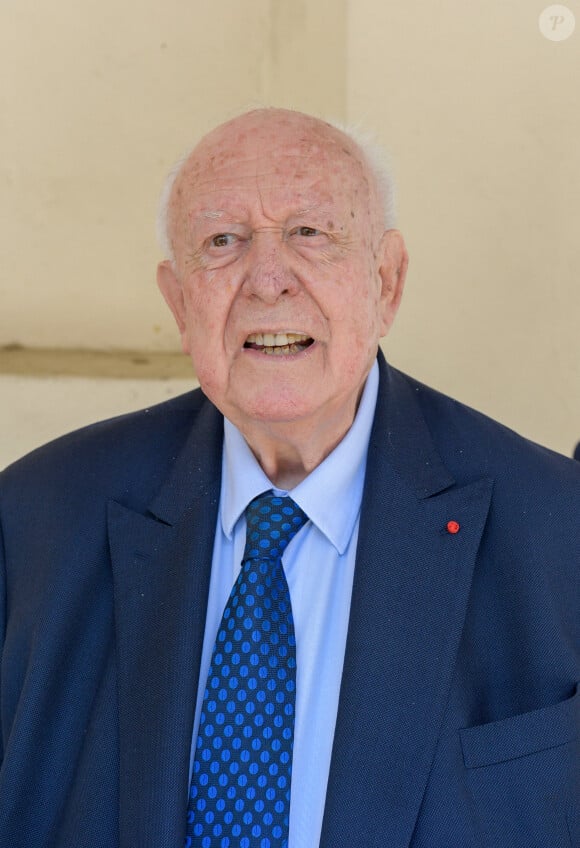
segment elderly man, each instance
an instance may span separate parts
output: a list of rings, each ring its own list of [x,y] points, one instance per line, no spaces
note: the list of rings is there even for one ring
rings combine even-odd
[[[202,388],[163,405],[76,432],[21,460],[2,474],[0,495],[5,583],[1,704],[0,845],[49,848],[244,848],[370,846],[397,848],[568,848],[580,845],[578,751],[580,657],[578,588],[580,468],[388,367],[378,348],[398,309],[408,261],[402,237],[383,216],[388,193],[368,154],[344,132],[303,114],[270,108],[250,112],[210,132],[178,169],[166,201],[170,257],[159,265],[159,280]]]

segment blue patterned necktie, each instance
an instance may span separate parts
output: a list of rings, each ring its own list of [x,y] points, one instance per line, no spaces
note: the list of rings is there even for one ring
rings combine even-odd
[[[296,666],[295,638],[290,596],[281,558],[285,547],[307,520],[305,513],[288,497],[278,497],[268,491],[252,501],[246,511],[246,543],[241,570],[225,608],[213,650],[201,712],[188,809],[186,848],[287,848],[294,725]]]

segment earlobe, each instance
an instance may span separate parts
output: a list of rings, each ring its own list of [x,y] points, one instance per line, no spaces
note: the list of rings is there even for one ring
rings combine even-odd
[[[381,281],[381,335],[386,335],[393,322],[401,302],[408,264],[408,255],[402,234],[397,230],[392,229],[383,233],[380,246],[381,263],[379,269],[379,274]]]
[[[157,275],[157,280],[158,286],[174,317],[178,327],[184,352],[188,353],[186,330],[186,312],[182,286],[175,270],[173,263],[169,260],[165,260],[158,264]]]

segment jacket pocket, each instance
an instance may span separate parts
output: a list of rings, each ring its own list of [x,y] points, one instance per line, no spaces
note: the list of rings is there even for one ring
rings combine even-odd
[[[483,844],[488,848],[573,848],[580,848],[574,833],[580,789],[580,777],[578,766],[580,759],[580,686],[572,697],[553,705],[498,721],[459,731],[466,792],[470,795],[484,828]]]
[[[498,721],[460,730],[460,736],[465,766],[470,770],[512,760],[569,743],[580,736],[580,684],[574,695],[568,699],[553,705]]]

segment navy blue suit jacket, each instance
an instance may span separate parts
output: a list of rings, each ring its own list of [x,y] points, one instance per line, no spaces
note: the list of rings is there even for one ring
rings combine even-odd
[[[580,846],[579,799],[580,650],[579,541],[580,467],[391,369],[381,360],[381,384],[368,458],[351,613],[321,845],[393,848],[568,848]],[[0,702],[0,846],[8,848],[181,848],[184,836],[189,754],[220,483],[222,416],[198,390],[162,405],[76,432],[22,459],[0,475],[1,567],[0,633],[3,637]],[[461,525],[457,533],[447,531],[449,520]]]

